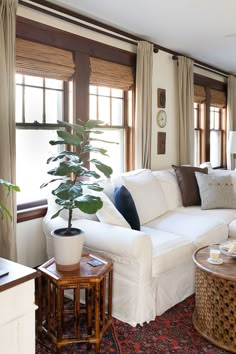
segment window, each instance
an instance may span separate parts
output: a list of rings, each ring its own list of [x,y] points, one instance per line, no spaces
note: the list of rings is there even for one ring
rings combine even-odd
[[[55,129],[57,120],[63,120],[64,94],[64,82],[60,80],[16,74],[16,171],[17,183],[21,189],[21,193],[17,193],[17,204],[23,204],[44,199],[46,198],[46,190],[41,190],[40,185],[46,180],[48,167],[46,164],[47,158],[54,152],[48,141],[56,138],[56,131]]]
[[[17,22],[16,57],[17,79],[16,117],[17,139],[17,173],[18,183],[23,191],[19,197],[18,203],[23,203],[22,208],[45,204],[46,190],[38,188],[48,178],[47,172],[50,167],[46,163],[47,158],[51,155],[49,140],[54,139],[56,132],[56,120],[63,119],[76,123],[77,119],[97,119],[105,121],[103,139],[116,141],[120,144],[109,144],[109,161],[103,161],[113,167],[114,171],[121,172],[132,168],[133,155],[133,107],[134,71],[137,55],[87,39],[25,19],[18,17]],[[20,221],[43,216],[35,210],[24,213],[24,217],[21,216]],[[91,53],[97,57],[91,57]]]
[[[194,127],[195,131],[194,140],[194,164],[198,165],[209,160],[213,168],[222,168],[226,166],[226,84],[207,78],[203,77],[199,75],[195,75],[194,96]]]
[[[91,85],[90,86],[90,96],[89,105],[90,109],[89,118],[103,121],[105,125],[103,131],[102,139],[114,142],[117,144],[107,144],[105,148],[109,150],[109,157],[104,156],[99,159],[112,167],[114,175],[125,171],[127,158],[127,137],[129,134],[130,127],[128,125],[128,115],[131,111],[128,106],[128,93],[125,91],[120,89]],[[104,147],[103,143],[97,143],[97,147]],[[90,156],[95,158],[97,156]],[[132,94],[131,90],[130,94]]]

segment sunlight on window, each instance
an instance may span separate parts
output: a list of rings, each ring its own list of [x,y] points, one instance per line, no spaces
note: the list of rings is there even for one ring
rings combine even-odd
[[[91,137],[98,138],[104,140],[110,141],[111,142],[115,142],[116,144],[105,143],[101,142],[93,142],[93,146],[106,149],[109,156],[105,156],[99,155],[99,156],[95,153],[90,153],[90,158],[97,159],[113,168],[113,174],[118,174],[124,172],[124,129],[116,129],[110,128],[102,130],[104,134],[98,135],[91,135]],[[99,175],[101,173],[98,171]]]
[[[36,121],[39,123],[43,123],[43,92],[41,88],[25,87],[25,122],[28,123],[32,123]]]
[[[45,93],[45,106],[47,123],[57,123],[57,120],[62,120],[62,92],[58,91],[48,90],[46,88]],[[53,102],[54,104],[51,103]]]
[[[210,134],[210,162],[213,168],[221,165],[221,132],[219,131],[211,131]]]
[[[16,144],[17,148],[16,155],[16,177],[17,185],[20,185],[21,192],[17,194],[17,204],[24,203],[31,201],[43,199],[47,197],[47,192],[46,188],[40,190],[40,185],[50,179],[51,176],[47,174],[47,171],[54,167],[52,164],[46,164],[47,159],[55,153],[57,148],[50,145],[49,141],[57,138],[56,131],[42,130],[26,130],[18,129],[16,132]]]

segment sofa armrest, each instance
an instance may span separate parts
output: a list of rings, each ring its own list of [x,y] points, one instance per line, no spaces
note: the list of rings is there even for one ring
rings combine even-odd
[[[73,226],[82,229],[85,233],[84,251],[105,257],[113,261],[117,271],[122,272],[122,276],[127,276],[130,271],[132,271],[132,280],[136,282],[150,282],[152,278],[152,245],[150,237],[143,232],[134,230],[127,228],[85,219],[81,219],[77,220],[73,220]],[[48,256],[50,259],[53,255],[51,235],[51,231],[54,229],[66,226],[66,222],[62,217],[58,217],[55,219],[44,218],[42,224],[47,243],[47,248]]]

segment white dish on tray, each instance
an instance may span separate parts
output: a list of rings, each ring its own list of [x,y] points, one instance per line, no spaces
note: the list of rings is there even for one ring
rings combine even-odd
[[[223,263],[223,259],[220,258],[218,261],[216,261],[210,258],[208,258],[207,261],[212,264],[217,265],[219,265]]]
[[[233,244],[236,244],[236,241],[227,241],[223,243],[219,246],[221,252],[226,255],[231,257],[236,258],[236,252],[229,252],[230,249]]]

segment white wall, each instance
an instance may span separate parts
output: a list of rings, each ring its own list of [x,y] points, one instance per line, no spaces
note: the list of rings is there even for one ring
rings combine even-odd
[[[152,169],[157,169],[168,168],[172,164],[177,163],[178,159],[177,144],[177,89],[177,78],[176,61],[172,61],[172,55],[162,51],[153,55],[153,112],[152,135]],[[17,242],[18,262],[33,267],[43,263],[46,259],[46,252],[45,239],[41,227],[41,219],[37,219],[17,224]],[[136,52],[136,46],[111,38],[52,17],[19,5],[17,15],[24,17],[73,33],[89,38],[132,52]],[[157,88],[161,88],[166,89],[166,102],[167,124],[165,128],[159,128],[156,123],[156,117],[159,110],[157,107]],[[166,155],[157,155],[157,131],[166,131]]]
[[[31,220],[26,222],[22,222],[17,224],[17,262],[26,265],[30,267],[34,267],[39,265],[43,263],[47,260],[46,255],[46,241],[42,229],[42,218]]]
[[[159,169],[168,168],[173,164],[177,163],[178,159],[178,151],[177,116],[178,112],[177,107],[177,61],[172,60],[172,55],[162,51],[160,51],[156,54],[154,54],[153,61],[153,110],[152,135],[152,159],[151,166],[153,170]],[[165,110],[167,114],[167,123],[165,128],[160,128],[156,122],[157,113],[161,110],[157,106],[157,88],[161,88],[166,90],[166,106]],[[162,155],[157,154],[157,131],[166,132],[166,153]]]

